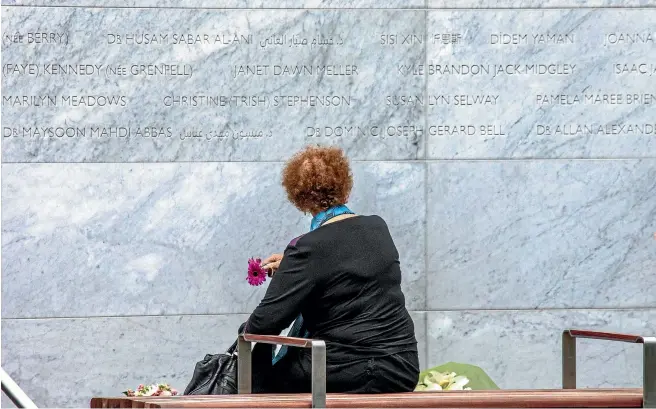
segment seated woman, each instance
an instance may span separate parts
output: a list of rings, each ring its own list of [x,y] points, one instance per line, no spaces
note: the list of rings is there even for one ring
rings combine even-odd
[[[310,232],[291,241],[281,256],[275,254],[264,260],[263,265],[272,278],[264,298],[241,329],[250,334],[278,335],[293,322],[295,329],[303,329],[303,336],[326,341],[327,363],[327,392],[358,393],[387,393],[413,391],[417,384],[419,372],[417,344],[412,320],[405,306],[404,294],[401,289],[401,272],[398,253],[385,221],[377,216],[354,215],[345,205],[352,187],[352,176],[348,161],[339,148],[309,147],[295,155],[285,166],[282,183],[291,202],[300,210],[313,215]],[[311,392],[311,354],[309,349],[282,348],[273,361],[271,345],[257,344],[253,351],[253,393],[290,393]]]

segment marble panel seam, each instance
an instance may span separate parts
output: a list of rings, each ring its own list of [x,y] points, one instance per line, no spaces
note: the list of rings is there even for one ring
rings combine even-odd
[[[656,8],[656,3],[655,5],[615,6],[610,5],[588,6],[546,6],[540,7],[534,6],[512,7],[507,6],[501,7],[429,7],[427,11],[481,11],[479,10],[488,11],[514,11],[535,10],[539,11],[546,10],[593,10],[602,9],[619,10],[626,9],[630,10],[641,9],[652,9]]]
[[[423,242],[425,252],[424,257],[424,307],[428,308],[428,287],[429,281],[427,273],[429,269],[428,248],[428,232],[427,228],[428,224],[428,213],[429,185],[429,178],[428,161],[424,161],[424,204],[425,208],[424,215],[424,227]],[[428,39],[428,26],[429,22],[428,15],[428,10],[424,14],[424,36]],[[424,135],[424,158],[428,160],[428,154],[429,144],[427,135]],[[428,76],[424,74],[424,99],[428,100]],[[428,67],[428,45],[426,40],[423,47],[424,55],[424,64]],[[424,130],[429,129],[428,110],[423,111],[424,123]],[[428,347],[426,342],[426,359],[428,359]],[[425,318],[425,328],[428,328],[427,318]],[[425,0],[425,5],[427,9],[429,1]]]
[[[30,161],[2,161],[1,164],[14,165],[24,165],[28,164],[41,165],[45,164],[78,165],[111,165],[120,164],[124,165],[147,164],[151,165],[168,164],[258,164],[285,164],[287,160],[246,160],[242,161],[228,160],[217,160],[213,161],[207,160],[177,160],[173,161],[92,161],[77,161],[65,162],[59,161],[55,162],[51,161],[36,162]],[[352,163],[417,163],[423,163],[428,160],[422,158],[415,159],[353,159],[349,161]],[[430,161],[440,162],[440,159]]]
[[[613,312],[632,311],[648,311],[652,310],[656,311],[656,304],[655,306],[619,307],[562,307],[518,308],[466,308],[448,309],[416,310],[410,311],[417,313],[456,312],[486,312],[495,313],[518,312],[540,312],[577,311],[609,311]]]
[[[392,7],[388,8],[380,7],[272,7],[218,7],[204,6],[196,7],[174,6],[127,6],[83,5],[45,5],[23,4],[2,4],[1,7],[26,8],[70,8],[93,9],[117,9],[174,10],[208,10],[231,11],[263,11],[270,10],[274,11],[297,10],[338,11],[390,11],[480,11],[504,11],[509,10],[513,11],[530,10],[578,10],[605,9],[618,10],[627,9],[631,10],[640,9],[655,9],[656,5],[605,5],[587,6],[583,5],[571,6],[520,6],[514,7],[510,6],[494,7],[447,7],[431,6],[427,5],[423,7]]]
[[[568,311],[610,311],[614,312],[631,311],[648,311],[652,310],[656,311],[656,304],[655,306],[617,307],[570,307],[566,308],[556,307],[534,308],[467,308],[445,309],[426,309],[422,310],[410,309],[407,311],[411,314],[422,314],[443,312],[447,313],[454,312],[484,312],[495,313],[518,312],[539,312],[543,311],[547,312]],[[185,314],[161,314],[157,315],[153,314],[135,315],[98,315],[76,316],[54,316],[32,317],[2,317],[0,321],[68,320],[91,319],[103,319],[114,318],[118,319],[131,318],[163,318],[186,317],[204,317],[227,316],[248,316],[252,312],[211,313]]]
[[[196,7],[174,6],[146,6],[130,6],[84,5],[50,5],[18,4],[2,4],[2,7],[27,8],[71,8],[94,9],[117,9],[174,10],[206,10],[229,11],[265,11],[269,10],[273,11],[300,10],[333,11],[405,11],[442,10],[442,8],[433,8],[428,6],[422,7],[361,7],[222,7],[202,6]],[[479,8],[454,8],[464,10],[476,10]]]
[[[643,157],[625,157],[565,158],[469,158],[455,159],[441,158],[393,159],[356,159],[349,161],[352,163],[385,163],[392,164],[397,163],[401,164],[446,163],[495,163],[514,162],[518,163],[525,162],[584,162],[635,161],[643,161],[656,160],[656,156],[647,156]],[[286,160],[239,161],[229,160],[205,161],[201,160],[195,161],[186,160],[166,161],[118,161],[114,162],[104,161],[82,162],[78,161],[72,162],[54,162],[50,161],[42,162],[20,161],[3,161],[0,164],[5,165],[51,165],[55,164],[60,165],[135,165],[139,164],[150,165],[179,164],[285,164]]]

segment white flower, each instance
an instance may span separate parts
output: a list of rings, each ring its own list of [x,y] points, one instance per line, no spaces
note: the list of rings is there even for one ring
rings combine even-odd
[[[445,389],[450,390],[463,390],[464,386],[468,384],[469,383],[469,379],[463,376],[457,376],[453,378],[452,383]]]
[[[441,387],[445,387],[451,383],[450,374],[441,373],[436,371],[431,371],[424,379],[424,384],[429,385],[434,383],[440,385]]]
[[[433,384],[427,385],[425,390],[430,391],[434,391],[443,390],[443,389],[440,385],[436,383],[431,383]]]
[[[436,371],[430,371],[416,387],[415,391],[430,391],[453,390],[471,390],[471,387],[465,387],[469,382],[468,378],[464,376],[459,376],[454,372],[443,373]]]
[[[173,396],[178,395],[178,390],[171,388],[169,384],[164,383],[155,384],[149,385],[140,384],[135,390],[129,389],[123,392],[124,395],[129,396],[149,397],[152,396]]]
[[[152,396],[156,393],[158,389],[157,385],[148,385],[144,391],[144,392],[143,396]]]

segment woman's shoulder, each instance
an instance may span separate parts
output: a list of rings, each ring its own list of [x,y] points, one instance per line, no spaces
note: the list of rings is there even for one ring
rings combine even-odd
[[[366,216],[364,217],[368,217],[372,222],[383,223],[381,224],[386,224],[385,220],[380,216],[375,214]]]
[[[357,243],[364,234],[368,234],[381,240],[391,239],[389,228],[384,219],[378,215],[357,215],[359,216],[349,218],[322,226],[314,230],[300,235],[290,240],[285,250],[285,254],[305,259],[309,259],[315,256],[322,257],[326,252],[331,253],[335,247],[336,243],[353,243],[353,247],[357,247]]]
[[[355,227],[359,229],[364,226],[368,227],[388,229],[387,225],[384,219],[377,215],[359,215],[351,217],[332,223],[328,223],[314,230],[301,235],[291,240],[289,245],[294,246],[312,243],[318,241],[330,240],[336,235],[340,236],[349,234],[349,229]]]
[[[356,218],[361,222],[365,224],[384,226],[385,226],[386,228],[387,224],[384,219],[380,216],[376,214],[371,214],[373,215],[362,215]]]
[[[294,238],[288,243],[288,247],[292,247],[295,246],[302,237],[306,235],[304,234],[301,235]]]

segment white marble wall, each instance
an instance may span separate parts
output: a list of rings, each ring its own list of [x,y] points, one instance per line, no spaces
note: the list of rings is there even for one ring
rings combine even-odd
[[[85,407],[93,395],[114,395],[141,382],[164,380],[183,390],[198,359],[229,347],[238,327],[262,296],[265,289],[246,286],[243,273],[246,258],[281,250],[290,238],[307,231],[309,220],[287,203],[279,182],[283,161],[294,151],[311,142],[341,145],[353,160],[355,183],[351,206],[360,213],[376,213],[387,219],[402,256],[403,286],[416,328],[424,368],[453,360],[480,365],[503,388],[554,388],[560,385],[560,332],[568,326],[656,335],[656,59],[656,0],[589,1],[569,0],[484,1],[398,0],[271,1],[267,0],[194,1],[144,0],[2,0],[2,365],[40,406]],[[584,386],[639,386],[641,349],[634,345],[615,345],[581,341],[579,383]],[[236,34],[253,39],[247,43],[117,45],[109,34],[149,33],[154,34]],[[243,65],[342,65],[345,75],[233,75],[235,67]],[[169,106],[167,97],[195,95],[261,97],[262,106]],[[178,64],[191,74],[172,77],[130,75],[131,64]],[[333,95],[350,106],[281,106],[282,96]],[[101,67],[88,75],[54,73],[48,64],[89,64]],[[79,96],[118,96],[119,105],[83,106]],[[34,32],[60,33],[51,44],[28,42]],[[76,131],[75,137],[35,137],[57,127]],[[494,34],[516,34],[517,44],[493,44]],[[265,39],[286,34],[292,45],[266,44]],[[560,73],[540,75],[526,66],[551,66]],[[638,72],[618,72],[616,64],[638,64]],[[55,105],[34,106],[32,97],[44,97]],[[126,75],[113,75],[106,67],[128,67]],[[397,34],[397,43],[381,44],[381,36]],[[164,129],[155,137],[144,137],[144,128]],[[111,136],[101,136],[93,130],[106,129]],[[332,38],[333,44],[311,44]]]

